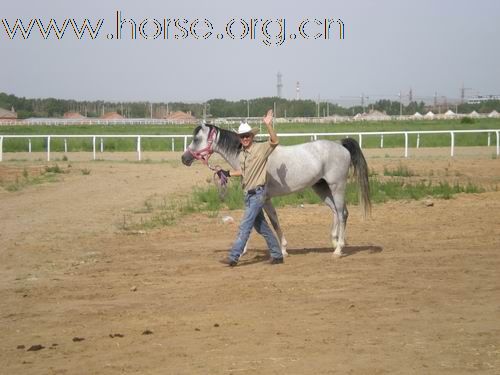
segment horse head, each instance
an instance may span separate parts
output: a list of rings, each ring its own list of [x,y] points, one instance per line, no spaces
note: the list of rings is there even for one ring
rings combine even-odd
[[[200,126],[196,127],[193,133],[193,138],[186,150],[183,154],[181,158],[183,165],[190,166],[194,160],[201,160],[204,164],[208,164],[208,160],[213,152],[213,144],[216,137],[218,133],[215,126],[203,123]]]

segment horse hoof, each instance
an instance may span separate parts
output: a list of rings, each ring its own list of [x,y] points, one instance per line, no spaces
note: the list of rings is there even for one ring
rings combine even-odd
[[[332,254],[332,258],[335,259],[337,259],[343,257],[344,254],[341,252],[336,252],[336,251]]]
[[[282,250],[282,256],[284,257],[288,257],[289,255],[287,251],[286,250]]]

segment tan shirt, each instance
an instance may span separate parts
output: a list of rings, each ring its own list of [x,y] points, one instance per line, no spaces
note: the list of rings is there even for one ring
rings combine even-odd
[[[275,143],[268,142],[258,143],[253,143],[249,148],[245,149],[243,148],[239,155],[239,158],[242,175],[242,187],[244,191],[247,191],[255,188],[260,185],[265,185],[266,181],[266,170],[268,158],[279,142]]]

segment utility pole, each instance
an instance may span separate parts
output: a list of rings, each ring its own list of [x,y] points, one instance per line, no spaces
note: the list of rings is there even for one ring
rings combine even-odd
[[[399,94],[400,108],[400,117],[402,117],[402,94],[400,90]]]
[[[282,90],[283,86],[282,81],[282,75],[279,71],[277,74],[277,97],[280,98],[282,97]]]
[[[249,100],[247,100],[247,121],[250,116],[249,115],[249,107],[250,109],[249,104]]]
[[[466,90],[471,90],[471,88],[468,88],[464,87],[464,83],[463,82],[460,90],[460,104],[464,104],[465,100],[465,94]]]

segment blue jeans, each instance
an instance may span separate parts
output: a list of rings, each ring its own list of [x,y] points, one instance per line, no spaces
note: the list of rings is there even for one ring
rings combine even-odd
[[[272,258],[282,258],[282,254],[278,242],[266,220],[262,208],[266,199],[266,190],[263,186],[256,189],[255,194],[251,194],[245,193],[244,202],[245,200],[245,210],[244,215],[240,223],[239,232],[238,236],[233,245],[229,255],[229,258],[234,261],[238,261],[249,238],[253,226],[258,233],[262,235],[266,241],[267,245],[270,250],[270,254]]]

